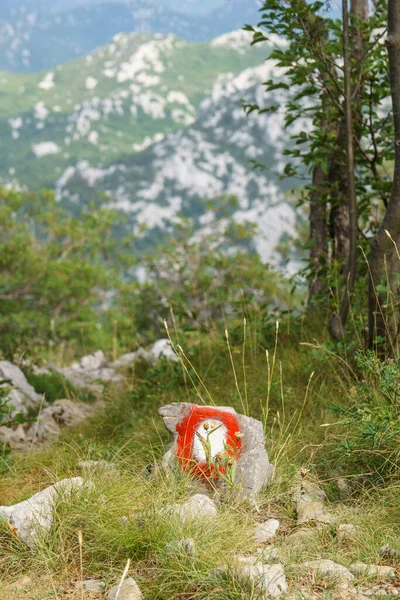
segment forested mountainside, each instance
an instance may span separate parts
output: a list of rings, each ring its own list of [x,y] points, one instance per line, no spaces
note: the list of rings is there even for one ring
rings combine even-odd
[[[240,200],[233,212],[237,219],[257,221],[263,231],[256,243],[264,259],[277,259],[274,249],[280,239],[293,231],[295,219],[287,194],[293,182],[279,179],[283,166],[283,152],[289,136],[283,136],[283,115],[246,116],[240,101],[267,103],[279,100],[278,91],[265,95],[261,84],[276,73],[276,66],[263,62],[275,40],[261,49],[251,47],[249,33],[236,31],[203,43],[190,43],[173,35],[119,34],[109,43],[83,58],[38,74],[21,75],[2,73],[1,78],[5,91],[0,100],[0,172],[1,182],[37,190],[44,187],[53,188],[64,205],[76,213],[100,192],[105,192],[108,204],[127,215],[126,231],[143,237],[146,244],[157,236],[160,230],[170,230],[178,213],[195,218],[200,227],[208,224],[202,201],[224,195],[236,195]],[[267,166],[265,170],[254,170],[252,160]]]

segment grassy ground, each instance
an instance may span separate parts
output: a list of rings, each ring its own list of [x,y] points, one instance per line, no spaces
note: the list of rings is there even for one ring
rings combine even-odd
[[[321,350],[299,344],[312,339],[308,333],[291,331],[286,325],[276,346],[274,329],[262,339],[249,327],[243,345],[243,332],[230,337],[229,347],[221,334],[181,340],[189,359],[184,370],[178,365],[163,363],[152,369],[140,369],[129,375],[123,389],[108,390],[106,410],[74,431],[68,431],[50,448],[3,459],[0,486],[0,503],[6,505],[18,502],[60,479],[81,474],[77,463],[84,459],[105,459],[115,464],[118,472],[96,474],[94,485],[59,503],[53,527],[35,551],[27,549],[4,527],[0,534],[0,598],[24,600],[83,598],[73,584],[80,579],[101,578],[108,588],[118,582],[129,558],[131,573],[148,599],[161,600],[250,599],[259,597],[248,581],[240,580],[232,567],[235,555],[256,552],[253,535],[254,523],[273,516],[282,523],[275,544],[292,589],[302,586],[331,598],[339,597],[328,581],[303,579],[297,565],[306,560],[329,558],[346,566],[355,561],[382,562],[377,550],[385,543],[399,549],[400,513],[398,480],[392,477],[376,482],[346,469],[346,457],[338,444],[337,416],[331,407],[348,404],[355,380],[344,362]],[[193,483],[179,473],[142,476],[142,467],[160,457],[169,440],[157,415],[157,407],[175,401],[205,402],[233,406],[240,412],[244,404],[251,415],[264,420],[269,455],[276,468],[274,482],[260,496],[257,510],[228,493],[221,503],[218,518],[212,522],[182,524],[174,518],[161,517],[156,510],[167,504],[181,501],[193,493]],[[318,532],[317,537],[295,545],[287,536],[296,530],[296,516],[291,497],[300,469],[308,469],[307,478],[319,481],[329,497],[328,509],[339,523],[353,523],[357,528],[355,539],[339,540],[335,525]],[[352,485],[352,493],[346,500],[340,499],[335,477],[339,466]],[[194,538],[196,550],[194,559],[179,549],[178,541],[188,537]],[[229,567],[223,574],[215,568],[221,565]],[[78,530],[82,532],[82,546],[80,550]],[[120,517],[134,515],[128,523]],[[19,580],[19,588],[12,587]]]

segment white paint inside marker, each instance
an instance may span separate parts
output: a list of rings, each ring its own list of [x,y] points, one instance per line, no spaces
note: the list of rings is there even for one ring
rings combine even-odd
[[[206,419],[197,427],[196,432],[201,436],[204,441],[206,441],[208,437],[211,447],[211,458],[214,459],[216,455],[225,451],[225,446],[227,439],[227,428],[222,422],[215,419]],[[207,458],[205,449],[198,436],[195,433],[193,444],[193,458],[200,463],[204,463],[207,462]]]

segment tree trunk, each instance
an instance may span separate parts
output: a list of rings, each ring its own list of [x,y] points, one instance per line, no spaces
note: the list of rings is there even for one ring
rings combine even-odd
[[[361,27],[354,23],[350,34],[349,25],[348,0],[342,0],[344,77],[344,118],[338,127],[338,141],[342,140],[343,145],[346,149],[345,161],[338,159],[332,166],[330,175],[336,181],[338,192],[338,202],[332,206],[331,217],[331,229],[333,237],[333,258],[338,261],[341,266],[339,273],[346,276],[342,300],[339,311],[331,319],[329,325],[329,332],[336,341],[340,340],[343,336],[350,306],[350,296],[353,290],[356,279],[357,269],[357,240],[358,236],[357,221],[357,209],[355,175],[354,141],[352,103],[356,105],[364,87],[360,84],[356,98],[354,95],[351,80],[351,58],[355,58],[357,65],[361,63],[364,46],[364,42]],[[352,19],[363,20],[368,19],[368,0],[352,0],[350,12]]]
[[[377,337],[385,339],[386,349],[393,354],[398,349],[399,312],[399,294],[397,288],[396,273],[400,273],[400,263],[395,243],[399,246],[400,242],[400,4],[399,0],[388,0],[388,34],[386,42],[388,50],[390,79],[395,136],[395,160],[392,191],[386,211],[379,229],[376,235],[371,241],[369,303],[369,341],[372,348]],[[388,293],[383,293],[377,289],[383,279],[387,282]],[[386,233],[388,232],[392,239]]]
[[[327,215],[327,208],[326,203],[322,197],[323,193],[323,187],[326,180],[326,176],[320,167],[316,166],[313,171],[313,176],[312,180],[313,190],[310,196],[310,213],[309,217],[310,233],[310,240],[312,244],[310,255],[310,263],[312,276],[309,283],[308,308],[312,307],[314,298],[320,294],[326,287],[322,277],[328,261],[328,238]]]

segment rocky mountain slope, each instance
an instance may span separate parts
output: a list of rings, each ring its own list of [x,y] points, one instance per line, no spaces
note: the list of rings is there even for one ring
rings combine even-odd
[[[248,33],[239,31],[221,36],[207,43],[193,44],[171,35],[121,34],[114,37],[111,43],[80,59],[41,74],[21,75],[1,74],[5,92],[0,100],[0,175],[2,184],[26,186],[35,189],[54,187],[60,200],[70,209],[76,211],[101,191],[109,196],[109,204],[127,215],[127,230],[143,237],[146,244],[159,236],[159,231],[171,230],[178,213],[197,218],[198,226],[209,226],[209,216],[205,213],[201,201],[226,194],[238,196],[240,206],[233,217],[237,219],[257,221],[263,231],[256,245],[265,259],[277,258],[273,250],[282,236],[293,231],[296,215],[285,197],[292,183],[278,179],[283,166],[282,155],[290,133],[283,130],[283,114],[245,117],[241,101],[264,103],[279,100],[276,91],[267,98],[261,84],[271,77],[277,67],[263,61],[269,47],[250,47]],[[254,171],[251,160],[256,160],[267,166],[264,171]]]
[[[152,0],[71,0],[65,2],[42,0],[3,0],[0,7],[0,70],[8,70],[18,72],[30,72],[52,68],[57,65],[83,55],[106,43],[119,32],[147,32],[167,34],[171,33],[188,40],[197,41],[208,40],[221,34],[242,27],[246,22],[256,23],[258,18],[258,3],[254,0],[225,0],[204,4],[205,13],[193,14],[194,4],[189,2],[186,8],[180,3],[170,1],[162,3]]]

